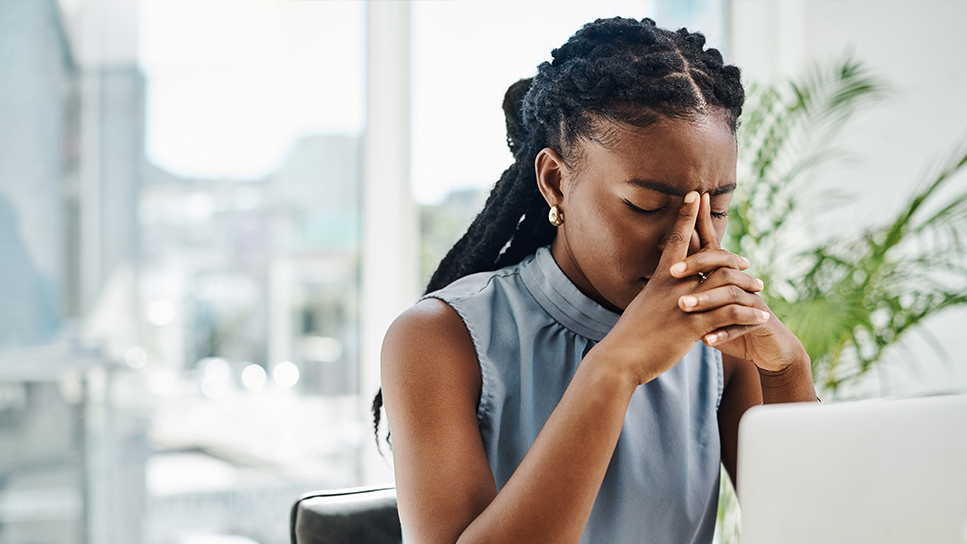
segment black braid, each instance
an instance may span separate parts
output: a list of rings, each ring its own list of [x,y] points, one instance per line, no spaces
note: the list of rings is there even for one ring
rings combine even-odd
[[[536,184],[535,160],[541,149],[552,148],[567,164],[579,159],[575,145],[579,140],[600,137],[602,120],[641,129],[664,119],[696,120],[721,111],[734,134],[745,98],[738,67],[725,64],[718,49],[705,49],[705,36],[683,28],[675,32],[657,27],[652,19],[611,18],[588,23],[559,48],[552,51],[553,61],[541,63],[535,77],[516,82],[507,90],[503,105],[507,128],[507,143],[516,159],[496,183],[482,211],[441,262],[427,286],[427,293],[438,290],[465,276],[516,264],[553,240],[556,230],[547,220],[548,207]],[[374,425],[378,431],[382,396],[380,390],[373,402]]]

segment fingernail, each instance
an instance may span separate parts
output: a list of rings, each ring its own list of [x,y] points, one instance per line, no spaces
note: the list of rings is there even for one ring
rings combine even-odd
[[[716,333],[711,333],[705,336],[707,344],[713,344],[717,342],[720,336]]]
[[[747,267],[751,265],[751,262],[746,258],[742,256],[739,256],[739,257],[745,266],[747,266]]]
[[[692,191],[687,194],[684,198],[684,202],[689,204],[695,202],[699,195],[696,191]]]
[[[683,304],[686,308],[690,308],[696,306],[698,301],[696,297],[692,296],[685,296],[681,298]]]
[[[756,278],[756,280],[758,287],[760,290],[764,289],[764,282],[760,279]]]
[[[686,268],[686,264],[683,262],[679,262],[674,265],[670,268],[670,272],[674,275],[680,274],[684,272]]]
[[[760,321],[766,321],[770,318],[770,314],[767,312],[760,310],[756,310],[757,314],[758,317]]]

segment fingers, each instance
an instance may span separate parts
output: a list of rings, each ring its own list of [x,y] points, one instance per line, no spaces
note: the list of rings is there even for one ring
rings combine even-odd
[[[665,243],[659,263],[658,269],[667,269],[673,264],[684,260],[688,255],[688,250],[696,222],[700,205],[698,192],[692,191],[685,196],[683,205],[680,210],[678,219],[665,239]]]
[[[763,281],[748,274],[733,268],[726,268],[722,267],[712,271],[707,274],[703,287],[705,290],[709,290],[728,285],[735,285],[748,292],[758,293],[764,289],[764,285]]]
[[[716,330],[702,337],[703,342],[710,347],[728,342],[737,338],[757,328],[759,326],[733,325]]]
[[[745,258],[722,250],[713,227],[711,216],[710,195],[706,193],[701,196],[694,232],[698,238],[699,246],[703,250],[681,260],[670,268],[673,277],[682,278],[695,275],[699,273],[707,273],[721,267],[726,267],[744,270],[750,266],[750,262]]]
[[[733,304],[754,307],[758,305],[761,300],[758,296],[747,290],[734,284],[721,286],[707,291],[681,296],[678,301],[678,305],[683,311],[692,313],[708,311],[717,308]]]
[[[712,224],[711,214],[710,197],[709,193],[704,193],[701,198],[701,204],[698,216],[696,228],[699,240],[699,244],[702,249],[721,249]]]
[[[699,319],[701,329],[708,332],[703,334],[703,340],[719,343],[724,340],[737,337],[768,322],[772,316],[770,312],[747,306],[732,304],[694,315]],[[716,335],[710,339],[709,335]]]
[[[701,272],[706,274],[724,267],[739,270],[745,270],[750,266],[750,262],[744,257],[734,254],[722,249],[713,249],[692,254],[670,268],[673,277],[681,278],[695,275]]]

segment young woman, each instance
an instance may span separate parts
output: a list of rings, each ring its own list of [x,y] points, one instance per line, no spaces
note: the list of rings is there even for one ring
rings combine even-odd
[[[515,162],[500,178],[480,215],[439,266],[423,299],[397,319],[386,336],[382,354],[382,392],[374,404],[375,414],[385,399],[395,462],[400,515],[407,543],[500,542],[673,543],[712,542],[721,462],[735,480],[737,425],[744,410],[762,402],[815,401],[809,360],[799,340],[772,314],[757,294],[763,283],[743,272],[750,262],[720,248],[736,178],[736,128],[744,98],[737,67],[724,65],[719,51],[705,48],[702,34],[658,29],[653,21],[616,18],[587,24],[538,68],[538,74],[509,88],[504,104]]]

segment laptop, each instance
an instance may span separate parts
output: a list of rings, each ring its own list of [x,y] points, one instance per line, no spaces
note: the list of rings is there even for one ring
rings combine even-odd
[[[741,510],[742,544],[948,544],[967,544],[967,393],[914,398],[884,399],[832,404],[785,404],[750,408],[740,423],[738,453],[738,497]]]

